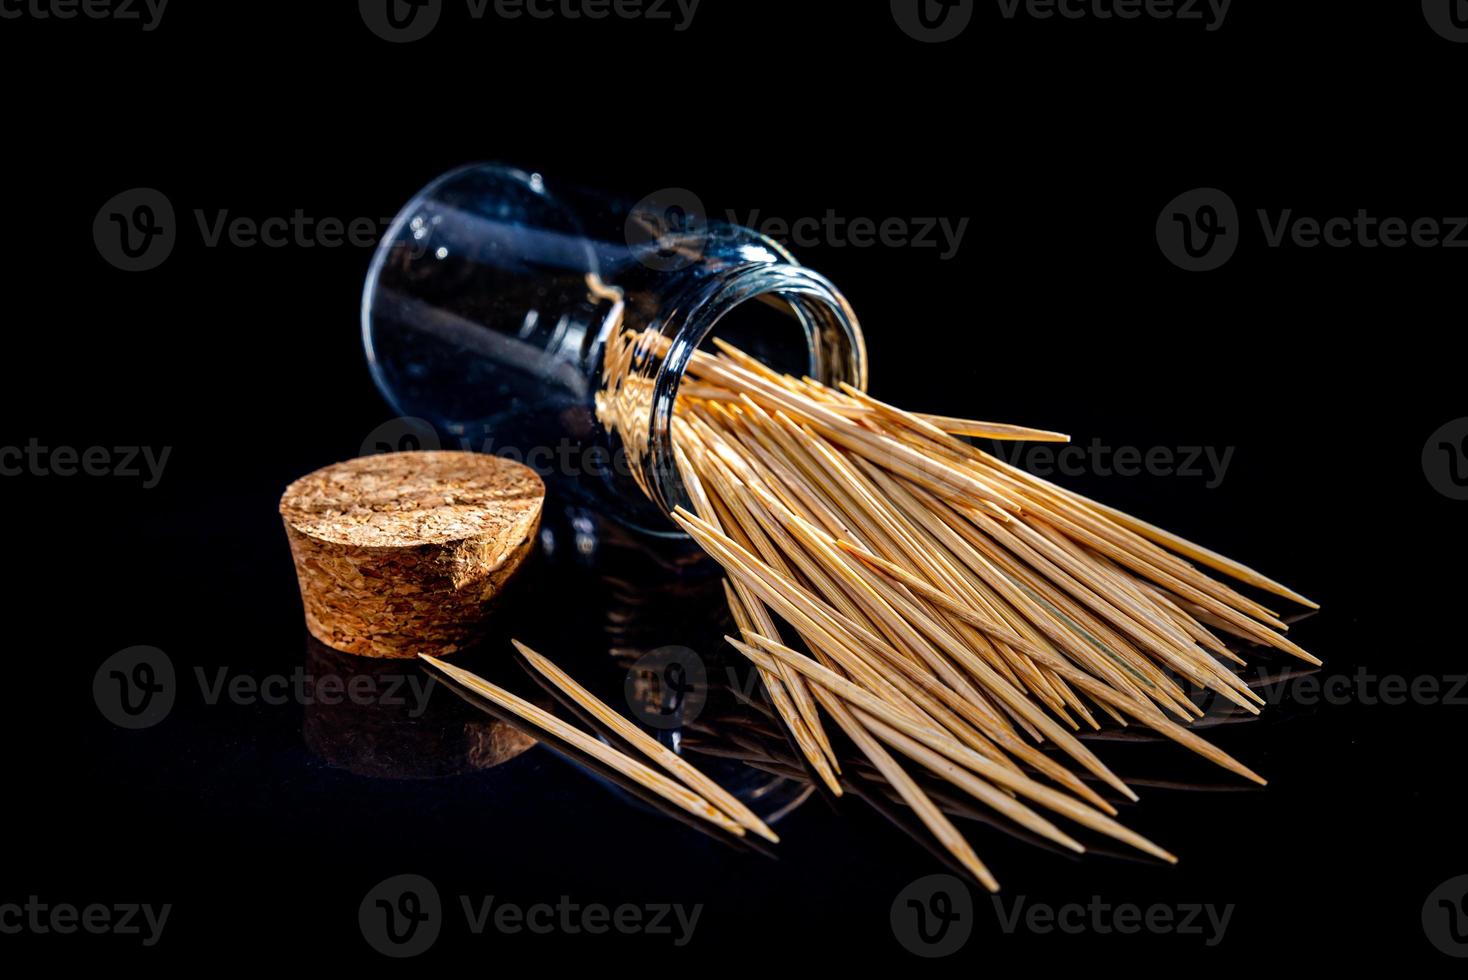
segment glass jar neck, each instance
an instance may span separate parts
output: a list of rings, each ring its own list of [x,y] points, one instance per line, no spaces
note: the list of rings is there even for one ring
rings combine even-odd
[[[766,334],[773,330],[804,341],[802,364],[788,366],[830,386],[843,382],[865,389],[867,380],[867,358],[861,330],[850,304],[826,278],[797,264],[773,242],[751,251],[746,241],[732,256],[717,249],[679,274],[680,286],[667,292],[668,301],[651,322],[639,324],[630,316],[611,327],[605,365],[599,413],[622,440],[635,481],[666,515],[679,506],[691,509],[691,500],[679,474],[673,449],[673,418],[680,386],[696,351],[715,331],[758,357]],[[758,329],[729,333],[725,330],[737,311],[755,302],[784,314],[786,323],[759,324]]]

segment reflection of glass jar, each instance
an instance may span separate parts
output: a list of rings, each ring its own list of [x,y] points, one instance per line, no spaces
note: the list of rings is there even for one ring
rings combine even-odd
[[[688,501],[672,460],[671,423],[674,400],[690,356],[718,324],[720,334],[776,368],[865,387],[867,365],[860,327],[846,301],[825,278],[800,266],[781,245],[749,229],[704,220],[696,200],[687,191],[664,191],[635,204],[546,183],[541,176],[494,165],[476,165],[445,174],[419,193],[396,218],[373,260],[363,299],[363,338],[376,382],[400,414],[425,419],[463,447],[519,457],[541,472],[551,486],[633,526],[666,531],[671,527],[661,513]],[[765,317],[793,325],[797,330],[773,329]]]

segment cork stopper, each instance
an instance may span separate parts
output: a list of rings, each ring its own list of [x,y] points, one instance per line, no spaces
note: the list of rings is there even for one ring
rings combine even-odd
[[[279,503],[297,572],[310,634],[336,650],[368,657],[411,658],[420,653],[448,655],[475,642],[492,599],[535,547],[545,489],[535,472],[516,462],[477,453],[439,451],[396,453],[359,458],[323,468],[289,485]]]

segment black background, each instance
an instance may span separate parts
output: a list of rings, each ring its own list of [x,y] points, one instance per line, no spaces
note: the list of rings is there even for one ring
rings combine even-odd
[[[1420,462],[1427,436],[1462,409],[1461,251],[1265,248],[1254,209],[1410,218],[1463,215],[1460,88],[1468,50],[1429,31],[1417,4],[1236,4],[1216,33],[1196,23],[1004,20],[985,2],[961,39],[922,46],[897,29],[886,5],[705,0],[688,32],[650,22],[469,21],[455,3],[432,38],[394,47],[368,33],[352,4],[179,3],[151,34],[121,22],[0,20],[9,222],[3,241],[8,382],[0,389],[0,444],[172,446],[156,490],[122,479],[6,477],[10,687],[3,716],[10,773],[0,901],[173,903],[164,940],[148,951],[126,936],[0,936],[0,948],[57,957],[378,967],[355,922],[361,895],[391,873],[426,874],[451,905],[444,936],[422,962],[495,968],[503,955],[685,969],[914,964],[887,926],[891,899],[942,864],[859,802],[812,799],[782,823],[778,862],[739,853],[622,801],[542,748],[486,773],[412,782],[354,776],[307,749],[301,706],[206,705],[189,679],[170,719],[142,733],[117,730],[97,713],[89,688],[98,663],[134,643],[162,647],[187,679],[196,666],[257,678],[300,666],[308,646],[275,500],[289,480],[357,449],[391,413],[371,385],[359,346],[357,310],[369,249],[204,247],[191,213],[384,219],[441,170],[477,159],[504,160],[617,191],[693,188],[715,213],[971,218],[959,255],[945,262],[931,249],[808,247],[798,255],[844,288],[865,325],[876,395],[931,412],[1023,422],[1117,445],[1237,447],[1225,480],[1082,476],[1072,485],[1259,567],[1324,603],[1295,633],[1336,674],[1460,674],[1463,507],[1432,490]],[[1348,962],[1369,946],[1439,969],[1453,964],[1425,939],[1419,915],[1429,891],[1468,868],[1461,828],[1461,706],[1283,705],[1217,739],[1272,782],[1255,792],[1168,746],[1101,745],[1122,775],[1209,784],[1224,791],[1148,789],[1124,819],[1183,858],[1174,869],[1098,856],[1066,861],[982,826],[964,825],[1013,901],[1235,904],[1222,945],[1187,936],[1004,934],[979,888],[974,939],[944,966],[1132,964],[1172,969]],[[704,904],[688,948],[654,937],[468,935],[454,895]],[[592,642],[608,596],[590,573],[542,567],[519,612],[525,636],[613,692],[620,676]],[[1188,275],[1160,255],[1153,224],[1169,199],[1199,185],[1224,188],[1244,214],[1244,241],[1223,270]],[[163,190],[180,214],[180,245],[159,270],[127,275],[98,256],[91,221],[107,198],[138,185]],[[708,595],[663,622],[661,642],[713,646],[724,612]]]

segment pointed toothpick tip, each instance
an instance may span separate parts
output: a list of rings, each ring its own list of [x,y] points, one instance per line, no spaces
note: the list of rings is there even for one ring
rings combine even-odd
[[[894,712],[908,689],[886,683],[901,665],[858,657],[867,674],[824,676],[828,644],[845,641],[882,644],[883,625],[951,650],[948,624],[983,615],[978,630],[1002,624],[1019,637],[1042,636],[1033,651],[1012,647],[1035,670],[1053,648],[1059,660],[1076,660],[1063,682],[1094,681],[1085,691],[1123,726],[1131,718],[1261,787],[1267,780],[1184,728],[1201,709],[1175,701],[1160,672],[1179,671],[1254,714],[1262,699],[1219,674],[1228,653],[1212,646],[1209,629],[1217,627],[1319,666],[1321,661],[1286,638],[1279,615],[1201,570],[1193,562],[1313,610],[1321,605],[1238,563],[1128,515],[1025,473],[953,435],[1070,441],[1064,433],[908,412],[846,386],[841,391],[776,373],[735,348],[716,341],[717,353],[697,353],[690,369],[703,399],[675,412],[675,439],[688,445],[678,462],[704,483],[717,508],[695,495],[698,507],[675,508],[672,520],[711,554],[737,582],[772,598],[811,651],[798,662],[813,694],[844,691],[826,710],[839,719],[847,702]],[[1059,720],[1076,728],[1064,690],[1030,686],[1006,674],[930,703],[946,712],[961,698],[994,696],[996,685],[1021,684],[1005,702],[1026,734],[1064,748],[1112,791],[1106,795],[1137,804],[1140,797],[1046,713],[1043,723],[1026,709],[1053,711]],[[1044,774],[1087,805],[1089,824],[1173,865],[1179,858],[1102,817],[1116,816],[1117,807],[1064,769]],[[740,624],[726,640],[758,666],[794,667],[792,650]],[[1072,607],[1118,636],[1123,653],[1103,648],[1124,670],[1096,657],[1086,626],[1067,615]],[[997,892],[998,883],[968,847],[938,828],[936,834],[983,886]],[[1034,573],[1066,613],[1016,598],[1010,587]],[[931,537],[938,546],[932,558],[914,551]],[[933,623],[908,623],[909,609],[922,611]],[[856,607],[848,590],[870,586]],[[799,601],[778,603],[783,591],[797,592]],[[887,491],[873,497],[866,481]]]

